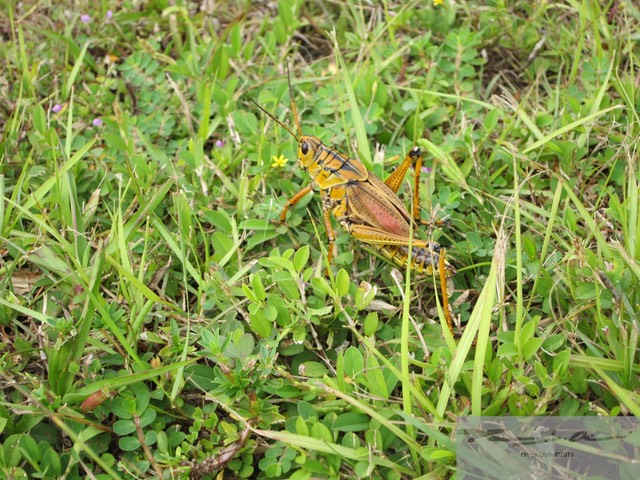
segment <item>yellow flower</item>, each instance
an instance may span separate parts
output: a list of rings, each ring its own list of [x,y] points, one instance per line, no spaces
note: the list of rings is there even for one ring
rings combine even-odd
[[[271,165],[272,168],[283,168],[289,160],[284,157],[284,155],[280,155],[279,157],[273,156],[272,159],[273,163]]]
[[[433,6],[438,6],[443,4],[444,0],[433,0]]]

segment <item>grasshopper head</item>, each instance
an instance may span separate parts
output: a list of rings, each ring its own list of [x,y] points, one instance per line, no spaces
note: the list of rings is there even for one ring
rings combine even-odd
[[[301,135],[298,141],[298,158],[303,168],[307,169],[311,164],[318,150],[322,144],[319,138],[313,136],[309,136]]]

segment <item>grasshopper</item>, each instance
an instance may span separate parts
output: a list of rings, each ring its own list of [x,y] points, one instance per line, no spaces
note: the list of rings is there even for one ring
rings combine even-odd
[[[423,240],[412,236],[412,230],[416,231],[420,222],[419,205],[419,179],[423,158],[420,148],[415,146],[410,150],[403,161],[384,182],[367,170],[361,161],[349,158],[323,144],[319,138],[303,134],[295,103],[289,73],[287,69],[289,91],[292,111],[297,129],[297,134],[251,98],[251,102],[295,138],[298,144],[298,160],[302,169],[311,176],[311,182],[288,200],[280,215],[280,221],[285,222],[288,210],[310,192],[319,190],[321,196],[324,221],[328,239],[328,262],[330,263],[335,251],[335,236],[330,217],[330,212],[348,233],[400,267],[409,267],[419,273],[431,274],[438,271],[443,299],[443,308],[449,328],[453,330],[448,304],[447,279],[456,273],[455,269],[445,258],[445,250],[436,243]],[[409,213],[396,194],[411,164],[415,170],[413,212]]]

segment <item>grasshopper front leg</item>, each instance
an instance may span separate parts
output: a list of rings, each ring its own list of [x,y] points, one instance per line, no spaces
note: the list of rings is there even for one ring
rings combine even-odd
[[[331,206],[326,202],[324,200],[322,205],[323,211],[323,217],[328,239],[328,263],[330,264],[335,254],[335,234],[330,219]],[[313,184],[310,184],[302,189],[287,201],[281,213],[280,218],[281,223],[285,222],[288,210],[297,204],[304,196],[313,191]]]
[[[284,223],[286,219],[286,215],[289,209],[297,204],[304,196],[313,191],[313,185],[308,185],[295,194],[295,195],[288,200],[283,209],[280,216],[280,223]]]

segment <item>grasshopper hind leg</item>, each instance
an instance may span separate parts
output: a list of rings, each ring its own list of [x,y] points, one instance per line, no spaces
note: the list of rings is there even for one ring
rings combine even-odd
[[[419,273],[430,275],[442,269],[446,279],[456,274],[456,268],[446,260],[444,248],[440,247],[438,243],[429,243],[425,246],[413,246],[411,253],[411,268]],[[409,260],[409,248],[405,245],[382,245],[378,247],[382,254],[391,260],[397,265],[404,268]]]
[[[436,243],[432,243],[425,247],[412,247],[411,256],[411,269],[423,274],[432,275],[437,271],[440,282],[441,303],[444,316],[448,327],[452,335],[455,335],[454,327],[449,302],[449,290],[448,286],[449,278],[456,274],[456,268],[446,260],[446,250]],[[381,253],[400,267],[406,267],[409,260],[409,250],[408,246],[402,245],[379,245],[378,248]]]

